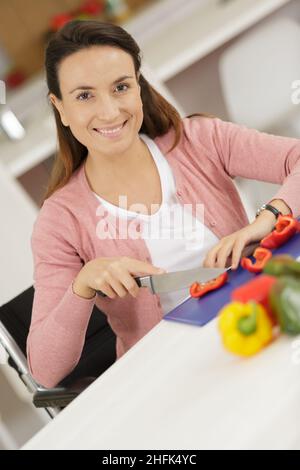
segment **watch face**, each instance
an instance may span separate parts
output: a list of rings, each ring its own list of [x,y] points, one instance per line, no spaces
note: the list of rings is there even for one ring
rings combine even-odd
[[[264,203],[257,211],[256,214],[256,218],[259,214],[260,216],[260,214],[266,207]]]
[[[256,217],[265,209],[271,212],[272,212],[276,219],[277,219],[280,214],[281,216],[281,212],[277,209],[269,204],[263,204],[258,210],[256,213]]]

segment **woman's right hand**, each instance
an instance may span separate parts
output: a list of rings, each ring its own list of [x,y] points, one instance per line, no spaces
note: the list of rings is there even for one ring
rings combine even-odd
[[[95,291],[100,290],[110,298],[123,297],[129,293],[134,297],[138,296],[139,288],[133,276],[140,274],[150,275],[159,274],[166,272],[165,270],[154,266],[152,264],[128,257],[124,256],[120,257],[110,257],[93,259],[85,264],[76,277],[73,283],[73,292],[82,297],[87,298],[91,298],[95,296]]]

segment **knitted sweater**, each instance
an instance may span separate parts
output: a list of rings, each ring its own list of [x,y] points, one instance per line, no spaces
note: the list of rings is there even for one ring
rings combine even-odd
[[[134,239],[113,236],[104,240],[99,238],[97,229],[99,222],[104,221],[106,214],[90,188],[82,164],[74,173],[68,183],[45,201],[35,223],[32,236],[32,248],[34,260],[34,283],[35,291],[31,325],[27,343],[28,362],[31,373],[37,381],[47,387],[52,387],[69,374],[79,361],[84,343],[86,331],[94,304],[107,315],[108,321],[117,336],[117,357],[120,357],[163,318],[159,298],[147,289],[141,289],[136,299],[129,295],[113,299],[96,296],[92,299],[83,299],[72,291],[72,282],[84,264],[93,259],[100,257],[127,256],[152,263],[146,244],[141,236]],[[248,219],[232,179],[237,176],[275,183],[282,185],[274,198],[284,200],[296,216],[300,216],[300,140],[271,135],[218,119],[218,118],[196,117],[183,119],[183,133],[179,143],[171,152],[166,153],[173,143],[174,129],[154,139],[170,165],[175,179],[178,201],[182,204],[191,204],[193,213],[196,218],[196,204],[204,204],[204,223],[220,238],[236,231],[248,224]],[[109,228],[119,234],[118,220],[112,220]]]

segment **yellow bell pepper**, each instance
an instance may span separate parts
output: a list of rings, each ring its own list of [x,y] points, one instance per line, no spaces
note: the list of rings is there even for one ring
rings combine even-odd
[[[219,313],[218,326],[222,336],[222,340],[224,345],[227,350],[235,354],[243,356],[250,356],[255,354],[270,342],[273,338],[272,323],[265,309],[262,305],[255,302],[242,303],[235,301],[225,306]]]

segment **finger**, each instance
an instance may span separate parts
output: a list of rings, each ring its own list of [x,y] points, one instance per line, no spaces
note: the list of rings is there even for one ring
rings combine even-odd
[[[119,274],[119,279],[121,283],[125,288],[127,292],[128,293],[129,293],[134,297],[138,296],[139,291],[139,287],[137,283],[129,272],[125,270],[121,270]]]
[[[119,297],[125,297],[127,293],[126,289],[122,285],[118,278],[119,277],[115,277],[108,272],[105,272],[104,274],[104,278],[106,282],[110,285]]]
[[[105,282],[101,282],[100,286],[96,289],[98,290],[105,294],[108,297],[112,299],[115,299],[117,296],[116,292],[115,292],[109,284]]]
[[[127,290],[125,288],[119,280],[112,278],[110,282],[110,284],[113,289],[119,297],[123,298],[124,297],[128,294]]]
[[[134,279],[133,275],[130,274],[128,270],[124,267],[122,263],[118,262],[111,265],[109,274],[111,275],[111,279],[113,280],[117,280],[119,284],[119,290],[121,285],[125,291],[127,295],[129,293],[135,297],[137,296],[139,291],[139,287],[137,283]],[[112,284],[113,288],[114,286],[116,285]]]
[[[230,242],[222,246],[220,250],[218,251],[217,255],[216,266],[221,268],[225,267],[227,259],[231,253],[232,251],[233,245],[233,241],[230,241]]]
[[[242,252],[245,246],[245,240],[237,240],[233,248],[232,253],[232,262],[231,269],[237,269],[238,265],[239,265],[240,259],[242,255]]]
[[[219,243],[211,249],[206,255],[205,259],[203,263],[203,267],[205,267],[210,268],[215,266],[217,254],[219,249],[220,249],[220,245]]]
[[[135,259],[126,257],[124,257],[123,260],[123,266],[127,268],[130,273],[135,274],[140,273],[152,275],[150,274],[159,274],[165,272],[166,272],[166,270],[162,268],[158,267],[155,266],[150,263]]]

